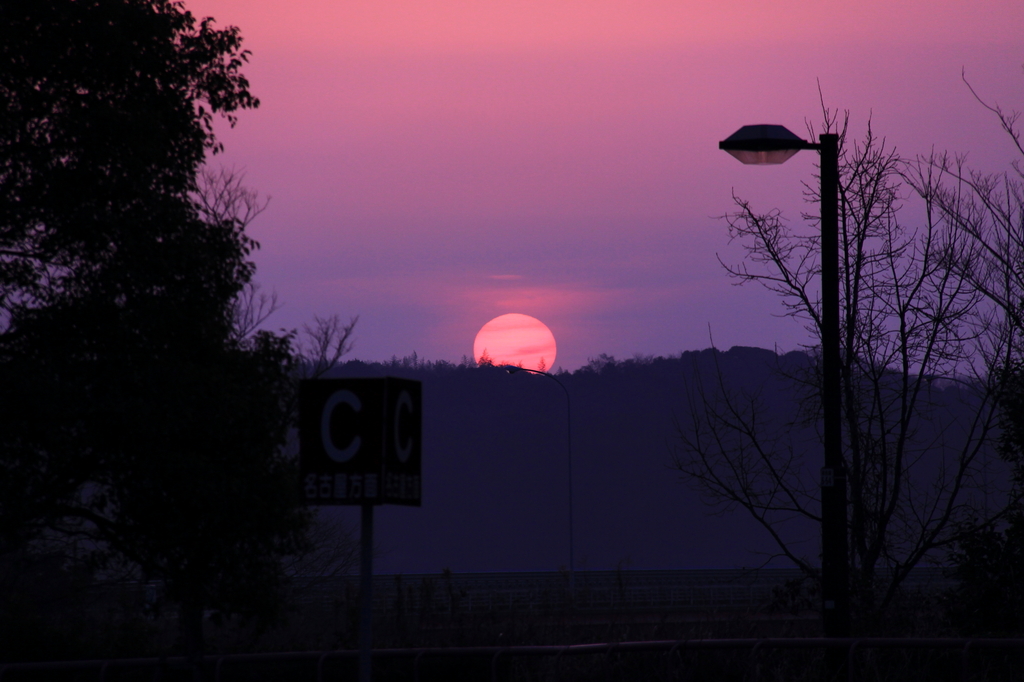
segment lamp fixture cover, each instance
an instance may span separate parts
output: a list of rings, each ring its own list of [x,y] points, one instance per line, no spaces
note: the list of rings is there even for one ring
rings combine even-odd
[[[724,150],[745,164],[762,165],[783,163],[802,149],[815,149],[816,146],[800,138],[783,126],[770,124],[746,125],[719,144],[719,148]]]

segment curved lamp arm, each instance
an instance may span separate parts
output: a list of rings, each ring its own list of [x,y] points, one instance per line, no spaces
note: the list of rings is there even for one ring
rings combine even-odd
[[[505,365],[501,367],[509,374],[514,374],[521,371],[533,374],[546,376],[556,382],[562,389],[566,397],[567,413],[567,441],[568,463],[569,489],[568,499],[569,505],[569,571],[570,595],[574,597],[575,590],[574,567],[574,534],[573,511],[573,484],[572,461],[571,418],[571,400],[569,392],[563,383],[554,375],[548,372],[511,365]]]

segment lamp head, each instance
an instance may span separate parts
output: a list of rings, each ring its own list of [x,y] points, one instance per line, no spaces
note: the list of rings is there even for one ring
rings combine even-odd
[[[762,124],[744,126],[719,144],[719,148],[724,150],[745,164],[760,165],[781,164],[803,149],[815,149],[814,145],[803,140],[781,125]]]

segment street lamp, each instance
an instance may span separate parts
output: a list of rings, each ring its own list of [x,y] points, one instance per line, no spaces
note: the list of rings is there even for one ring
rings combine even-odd
[[[842,458],[841,441],[838,233],[839,211],[838,134],[822,134],[817,144],[803,140],[784,127],[777,125],[749,125],[741,128],[727,139],[719,143],[719,147],[744,163],[762,165],[783,163],[802,149],[816,150],[820,152],[821,208],[821,260],[822,328],[821,332],[823,373],[824,465],[821,471],[822,598],[823,631],[826,637],[848,637],[850,630],[850,623],[846,513],[847,500],[846,473]]]
[[[569,584],[570,594],[574,599],[575,591],[574,567],[573,492],[572,457],[571,434],[571,402],[569,393],[564,384],[553,375],[548,372],[510,365],[506,365],[502,367],[508,374],[514,374],[520,371],[546,376],[556,382],[562,389],[566,397],[567,413],[567,442],[568,464],[568,494],[569,516]]]

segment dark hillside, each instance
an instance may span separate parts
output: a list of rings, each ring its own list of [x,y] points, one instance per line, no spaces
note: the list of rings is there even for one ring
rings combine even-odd
[[[758,392],[767,416],[766,428],[777,427],[797,451],[808,455],[808,471],[818,471],[820,451],[813,428],[785,428],[798,409],[798,397],[777,370],[794,371],[810,362],[802,352],[779,355],[767,350],[737,347],[723,353],[706,350],[673,357],[618,361],[602,357],[576,372],[557,375],[571,396],[576,570],[748,567],[764,564],[774,547],[743,511],[716,515],[671,467],[677,420],[688,419],[687,386],[693,389],[695,372],[712,383],[718,366],[732,387]],[[498,368],[404,361],[383,364],[345,363],[336,376],[402,376],[424,382],[424,502],[422,508],[383,507],[378,510],[375,536],[381,553],[374,570],[397,573],[437,572],[446,567],[456,572],[553,570],[568,565],[568,494],[565,393],[549,378],[523,373],[511,375]],[[816,529],[796,524],[785,531],[807,540],[804,553],[813,558],[817,553]],[[358,522],[355,508],[331,511],[350,524]]]

